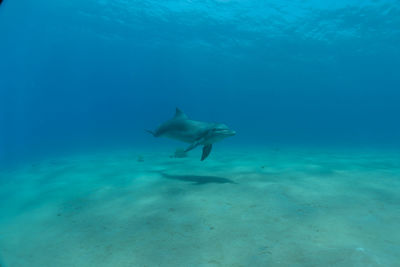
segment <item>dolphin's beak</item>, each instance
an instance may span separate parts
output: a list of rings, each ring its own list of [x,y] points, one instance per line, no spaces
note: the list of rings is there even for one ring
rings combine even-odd
[[[215,130],[217,134],[224,138],[236,135],[236,131],[229,129],[225,128],[227,129],[219,129]]]
[[[231,136],[232,136],[236,135],[236,131],[232,130],[230,130],[228,135]]]

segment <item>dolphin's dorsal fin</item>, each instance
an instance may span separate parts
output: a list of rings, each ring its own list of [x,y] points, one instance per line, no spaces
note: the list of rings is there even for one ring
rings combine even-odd
[[[174,118],[187,118],[187,115],[178,108],[176,108],[176,112]]]

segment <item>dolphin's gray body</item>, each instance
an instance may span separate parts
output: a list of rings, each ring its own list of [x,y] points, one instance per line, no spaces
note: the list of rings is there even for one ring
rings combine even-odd
[[[192,144],[185,150],[186,152],[200,145],[203,145],[203,152],[201,160],[204,160],[210,153],[212,148],[212,144],[227,137],[235,135],[235,131],[229,129],[226,125],[217,123],[210,123],[191,120],[180,110],[176,107],[176,112],[174,117],[160,125],[155,131],[147,131],[157,137],[162,136]]]

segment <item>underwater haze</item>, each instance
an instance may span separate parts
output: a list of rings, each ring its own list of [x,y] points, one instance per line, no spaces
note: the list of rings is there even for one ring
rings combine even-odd
[[[396,0],[279,1],[257,0],[119,0],[22,1],[3,0],[0,6],[0,266],[342,266],[396,266],[400,261],[399,204],[400,168],[400,2]],[[201,148],[207,141],[192,143],[193,151],[184,151],[190,144],[164,138],[155,138],[145,130],[153,131],[164,122],[174,117],[176,107],[193,120],[225,124],[237,134],[214,144],[204,159]]]

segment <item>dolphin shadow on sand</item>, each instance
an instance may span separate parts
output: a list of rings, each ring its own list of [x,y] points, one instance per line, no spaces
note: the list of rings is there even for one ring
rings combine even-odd
[[[236,184],[235,182],[229,179],[223,177],[213,176],[192,175],[176,175],[168,174],[161,172],[159,172],[164,178],[169,179],[182,181],[189,182],[193,182],[195,186],[196,185],[200,185],[212,183],[223,184],[227,183]]]

